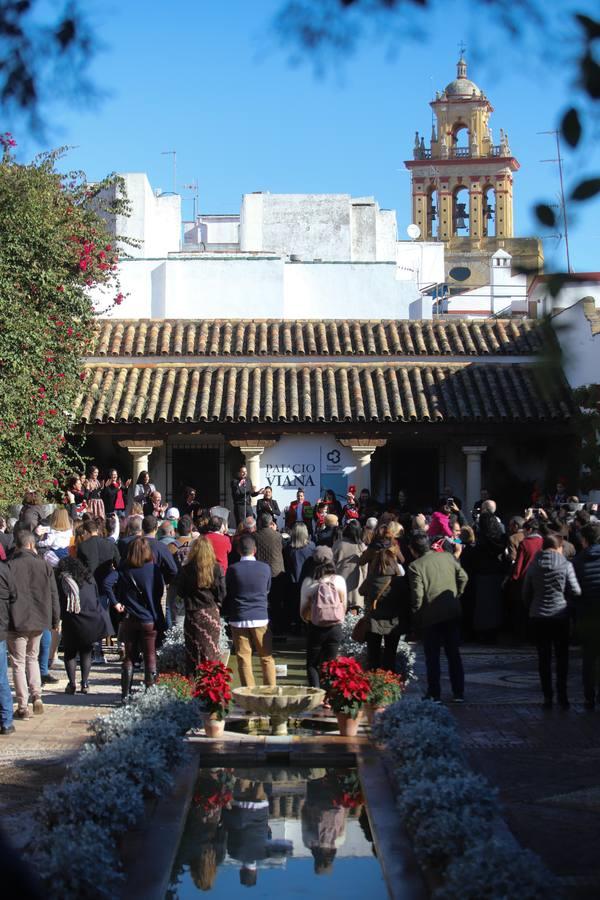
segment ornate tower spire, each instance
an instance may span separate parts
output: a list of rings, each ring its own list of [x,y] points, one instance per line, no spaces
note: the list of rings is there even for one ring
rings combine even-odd
[[[500,145],[493,146],[489,121],[493,108],[483,91],[468,77],[463,45],[461,45],[456,79],[447,84],[442,92],[437,92],[431,105],[437,126],[432,128],[430,147],[425,146],[424,140],[415,141],[412,159],[405,163],[412,173],[413,220],[420,228],[424,240],[436,239],[446,241],[465,237],[475,241],[490,237],[509,238],[513,237],[512,173],[520,167],[517,160],[512,156],[506,136],[502,131]],[[434,219],[431,209],[438,210]]]

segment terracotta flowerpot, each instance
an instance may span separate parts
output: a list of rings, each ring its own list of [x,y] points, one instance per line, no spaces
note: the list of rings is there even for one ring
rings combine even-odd
[[[351,737],[357,735],[359,726],[362,716],[362,710],[360,710],[354,719],[347,715],[339,712],[336,713],[338,724],[339,732],[341,736],[346,736]]]
[[[223,736],[225,728],[225,719],[218,719],[215,714],[211,714],[204,717],[204,727],[206,736],[210,738],[219,738]]]

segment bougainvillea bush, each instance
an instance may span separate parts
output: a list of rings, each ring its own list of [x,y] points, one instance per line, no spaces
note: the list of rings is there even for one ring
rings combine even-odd
[[[63,472],[70,470],[69,447],[65,436],[73,429],[75,408],[86,377],[82,363],[94,339],[94,317],[123,300],[117,281],[117,251],[106,221],[110,216],[129,212],[121,181],[114,175],[90,186],[81,172],[61,173],[57,167],[65,152],[58,150],[38,156],[30,163],[16,162],[14,138],[6,132],[0,138],[0,509],[20,501],[25,491],[34,489],[51,496]],[[93,308],[89,292],[92,287],[104,298],[102,308]]]

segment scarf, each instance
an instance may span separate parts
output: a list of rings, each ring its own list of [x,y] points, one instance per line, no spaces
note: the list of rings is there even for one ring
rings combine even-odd
[[[61,574],[62,587],[66,598],[66,612],[75,614],[79,614],[81,610],[79,586],[71,576],[66,573]]]

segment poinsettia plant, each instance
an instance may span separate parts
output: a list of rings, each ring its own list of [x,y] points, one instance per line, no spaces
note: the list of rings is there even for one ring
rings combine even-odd
[[[406,688],[404,680],[399,676],[387,670],[382,669],[378,669],[367,673],[367,677],[370,685],[370,690],[368,698],[368,703],[375,707],[383,707],[387,706],[401,698]]]
[[[166,688],[174,694],[180,699],[192,699],[194,687],[194,682],[190,679],[178,673],[173,672],[160,675],[157,681],[158,685]]]
[[[321,664],[321,682],[326,692],[328,701],[335,713],[341,713],[355,720],[368,698],[370,690],[370,682],[360,663],[349,657],[339,657]]]
[[[222,809],[230,806],[233,800],[233,789],[235,782],[235,776],[232,769],[213,770],[207,775],[203,775],[198,781],[192,802],[194,807],[200,811],[203,820],[207,820]]]
[[[357,770],[342,771],[336,775],[337,786],[337,790],[333,800],[333,805],[339,807],[351,810],[355,810],[364,803],[364,800]]]
[[[207,661],[202,663],[197,667],[195,681],[194,697],[198,698],[205,712],[221,720],[226,716],[229,711],[232,695],[231,688],[232,670],[219,661]]]

